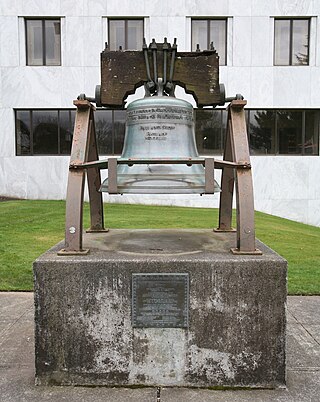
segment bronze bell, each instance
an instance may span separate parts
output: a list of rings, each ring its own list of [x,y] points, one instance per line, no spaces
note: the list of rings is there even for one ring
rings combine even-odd
[[[198,157],[195,139],[194,126],[193,107],[190,103],[172,96],[157,95],[159,96],[150,96],[134,101],[128,105],[127,112],[125,137],[123,150],[121,158],[132,159],[155,158],[159,159],[192,158]],[[200,164],[194,164],[190,166],[179,164],[135,164],[131,166],[120,164],[117,168],[118,192],[123,193],[148,194],[168,194],[205,193],[205,184],[204,167]],[[108,192],[108,178],[102,184],[100,191]],[[220,191],[219,185],[215,182],[214,192]]]

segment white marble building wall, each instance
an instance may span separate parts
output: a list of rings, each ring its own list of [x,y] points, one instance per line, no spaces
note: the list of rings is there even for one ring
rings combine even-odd
[[[191,17],[228,17],[228,65],[220,68],[220,81],[226,85],[228,96],[241,92],[248,100],[248,108],[320,108],[320,0],[314,0],[175,0],[134,1],[123,0],[120,7],[117,0],[1,0],[0,8],[0,195],[36,199],[61,199],[65,197],[67,176],[68,156],[44,156],[15,157],[14,108],[70,108],[74,99],[80,92],[93,95],[95,86],[100,80],[99,56],[107,37],[106,21],[108,17],[145,17],[145,35],[148,42],[154,37],[161,41],[165,35],[170,40],[177,36],[180,50],[190,51],[191,41]],[[256,209],[269,213],[320,226],[320,157],[294,156],[252,156],[255,188],[255,201]],[[61,17],[62,43],[62,67],[26,67],[25,57],[24,16],[46,17],[51,16]],[[273,17],[298,17],[302,16],[311,17],[310,66],[273,67]],[[135,202],[198,206],[218,206],[218,196],[188,196],[105,196],[107,201],[120,202]]]

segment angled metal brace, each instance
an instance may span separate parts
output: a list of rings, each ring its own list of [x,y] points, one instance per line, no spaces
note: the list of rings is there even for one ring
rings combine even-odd
[[[263,254],[255,248],[254,200],[253,195],[252,173],[250,168],[244,169],[232,169],[224,166],[222,176],[222,191],[220,197],[219,226],[217,231],[232,231],[232,204],[234,183],[236,190],[237,234],[237,242],[236,247],[231,249],[232,253],[237,254]],[[241,100],[233,100],[230,105],[228,111],[227,137],[224,155],[224,159],[240,164],[250,166],[250,158],[245,116],[244,107],[247,101]]]
[[[83,218],[83,202],[85,178],[86,171],[69,168],[66,204],[66,218],[65,241],[65,248],[58,252],[58,255],[67,255],[86,254],[90,251],[82,248]],[[77,107],[70,161],[70,166],[84,163],[98,159],[98,154],[94,126],[94,107],[86,100],[78,100],[73,103]],[[98,190],[101,184],[100,171],[97,167],[88,171],[88,183],[90,207],[91,226],[89,231],[104,231],[102,195]]]

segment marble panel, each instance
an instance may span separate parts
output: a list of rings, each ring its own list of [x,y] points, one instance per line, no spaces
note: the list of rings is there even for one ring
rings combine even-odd
[[[9,157],[3,159],[4,173],[5,180],[6,184],[5,193],[4,195],[10,197],[22,198],[23,199],[27,198],[27,174],[26,176],[27,167],[30,161],[28,157]]]
[[[149,17],[145,17],[144,20],[144,35],[146,39],[146,42],[149,43],[151,42],[150,31],[150,19]],[[104,36],[107,37],[107,36],[108,35]]]
[[[193,17],[202,16],[200,17],[211,16],[229,16],[229,1],[225,0],[224,1],[218,0],[210,0],[209,2],[206,0],[185,0],[185,11],[187,16]]]
[[[89,97],[89,92],[87,93],[85,92],[84,75],[84,67],[61,67],[62,72],[61,76],[62,80],[61,105],[61,107],[73,107],[73,100],[75,100],[80,93],[86,93]],[[90,94],[93,94],[93,89],[91,89]]]
[[[312,156],[308,157],[304,156],[303,158],[307,161],[309,169],[309,173],[308,178],[309,184],[308,199],[311,200],[320,200],[320,156]]]
[[[281,156],[273,158],[272,166],[273,172],[272,176],[273,188],[273,194],[272,196],[273,200],[290,200],[295,201],[308,199],[307,198],[309,183],[308,179],[309,177],[309,170],[308,161],[302,157],[292,157]]]
[[[185,17],[190,15],[188,11],[188,7],[186,5],[186,1],[184,0],[179,0],[171,1],[169,0],[167,3],[167,15],[174,18],[175,17]]]
[[[19,46],[18,23],[18,18],[14,16],[11,17],[0,17],[0,24],[1,28],[0,37],[1,44],[0,49],[0,54],[1,66],[19,66]]]
[[[312,14],[313,3],[312,0],[276,0],[275,4],[274,15],[287,16],[291,17],[294,16],[308,16]]]
[[[312,0],[312,9],[313,15],[319,15],[320,13],[320,4],[319,0]]]
[[[89,16],[106,16],[107,14],[108,1],[104,0],[96,0],[92,1],[84,1],[84,15]]]
[[[226,92],[227,96],[234,96],[238,93],[243,94],[244,98],[250,101],[251,97],[251,69],[246,67],[228,67],[228,86],[226,86]]]
[[[68,169],[68,165],[64,160],[60,160],[60,157],[50,156],[42,157],[44,156],[32,156],[32,162],[27,164],[27,169],[26,173],[27,177],[27,198],[32,199],[62,199],[64,190],[63,187],[64,182],[63,177],[67,176]]]
[[[254,198],[254,207],[256,211],[259,211],[268,214],[272,214],[272,200],[266,200],[258,199]]]
[[[272,66],[272,45],[270,31],[270,17],[251,17],[252,41],[252,66]]]
[[[24,0],[5,0],[7,1],[2,0],[1,2],[0,0],[0,15],[4,16],[21,15],[21,8],[23,1]]]
[[[312,225],[320,227],[320,199],[316,199],[318,200],[308,200],[308,218],[307,223]]]
[[[64,62],[64,66],[84,66],[84,47],[83,45],[87,39],[85,30],[83,28],[85,24],[86,17],[69,17],[65,19],[66,33],[66,38],[70,38],[66,42]]]
[[[84,19],[83,32],[85,39],[83,43],[84,61],[84,66],[95,66],[100,67],[100,54],[103,49],[102,45],[103,41],[103,23],[106,20],[99,17],[87,17]]]
[[[80,0],[77,1],[73,0],[61,0],[61,15],[64,16],[68,17],[72,16],[76,16],[91,15],[89,14],[85,14],[85,9],[87,13],[89,8],[94,8],[95,6],[96,1]],[[105,3],[107,3],[106,0]]]
[[[0,94],[3,94],[2,85],[2,70],[0,66]],[[4,107],[3,106],[3,96],[0,96],[0,108]],[[1,36],[0,39],[1,41]]]
[[[187,21],[185,17],[173,17],[169,16],[167,21],[168,25],[168,35],[168,40],[172,45],[174,38],[177,38],[178,50],[179,51],[190,51],[191,47],[191,36],[187,37],[185,35],[186,31],[186,27]],[[159,39],[161,39],[161,41],[163,41],[163,37]]]
[[[147,5],[151,5],[158,2],[155,1],[151,2],[146,2],[142,0],[135,1],[129,0],[122,0],[120,5],[118,1],[107,1],[107,17],[129,17],[140,16],[142,17],[146,15],[163,15],[159,13],[159,12],[155,14],[147,11]],[[159,5],[159,9],[161,10],[165,9],[166,1],[158,1]]]
[[[265,201],[271,201],[272,197],[273,187],[273,182],[272,177],[273,171],[272,167],[274,158],[270,156],[252,156],[251,158],[253,179],[254,197],[257,206],[257,202],[262,205],[264,205]],[[270,203],[268,203],[268,207],[271,207]]]
[[[315,66],[318,58],[318,54],[320,53],[320,46],[317,46],[317,35],[318,29],[320,26],[320,22],[319,22],[317,17],[312,17],[310,23],[310,28],[309,49],[309,65],[311,66]]]
[[[311,68],[307,66],[293,66],[289,67],[273,67],[274,75],[273,90],[274,98],[273,102],[275,107],[290,107],[299,108],[310,107],[310,101],[311,85],[310,80],[311,72]]]
[[[100,76],[100,68],[98,67],[85,67],[84,70],[84,86],[82,91],[90,96],[94,97],[96,85],[100,85],[101,81]]]
[[[277,216],[278,216],[295,221],[303,223],[308,223],[308,200],[304,199],[299,200],[295,199],[281,199],[279,200],[272,200],[272,209],[271,214]]]
[[[273,107],[273,67],[252,67],[251,70],[251,97],[248,101],[249,107],[260,108]]]
[[[60,2],[65,1],[57,0],[44,1],[42,0],[29,0],[24,2],[23,0],[21,8],[20,8],[22,12],[18,13],[18,15],[31,16],[29,15],[36,16],[42,16],[40,17],[49,16],[60,16],[61,14]]]
[[[23,104],[24,92],[24,77],[22,71],[19,67],[2,67],[1,70],[1,86],[2,92],[6,96],[2,96],[2,107],[19,107]]]
[[[275,4],[277,0],[270,0],[266,1],[256,0],[252,0],[251,8],[252,14],[252,16],[274,16],[275,14]]]
[[[14,112],[12,108],[0,108],[0,133],[1,131],[0,140],[0,157],[13,157],[15,154],[15,131]]]
[[[225,66],[221,66],[219,69],[219,82],[224,84],[226,89],[227,87],[228,89],[228,68],[230,67]],[[226,95],[227,96],[229,96],[227,92]]]
[[[240,0],[242,1],[236,0],[229,0],[229,14],[235,16],[251,16],[252,8],[252,0]]]
[[[155,37],[156,41],[160,42],[162,41],[164,37],[171,38],[171,26],[169,30],[168,23],[168,17],[154,16],[152,15],[150,18],[150,36],[151,40]]]
[[[252,41],[251,26],[251,17],[234,17],[233,20],[233,66],[250,66],[251,64]]]
[[[60,67],[24,67],[19,70],[20,79],[22,80],[22,91],[19,95],[18,103],[12,103],[12,107],[29,107],[27,108],[36,107],[44,108],[47,107],[59,107],[61,103],[62,83],[62,71]]]
[[[1,155],[0,157],[0,195],[3,196],[6,194],[6,185],[5,176],[4,159]]]
[[[233,64],[233,18],[228,18],[227,21],[227,64],[228,66],[232,66]]]
[[[310,70],[310,80],[311,86],[310,93],[311,91],[310,100],[310,107],[319,108],[320,108],[320,98],[319,93],[320,95],[320,78],[319,80],[320,74],[320,68],[319,66],[317,67],[311,67]]]

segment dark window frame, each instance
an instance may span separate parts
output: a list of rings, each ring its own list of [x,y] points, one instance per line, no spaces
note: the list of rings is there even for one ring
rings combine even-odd
[[[25,17],[24,19],[25,31],[25,39],[26,61],[26,66],[37,67],[49,66],[52,67],[59,67],[62,65],[61,42],[61,17]],[[27,21],[41,21],[42,23],[42,64],[40,65],[28,64],[28,34]],[[60,44],[59,55],[60,63],[58,64],[47,64],[46,49],[46,37],[45,22],[48,21],[57,21],[55,20],[59,20],[60,28]]]
[[[124,50],[128,50],[128,21],[141,21],[142,23],[142,39],[144,38],[145,34],[145,17],[141,17],[137,16],[138,17],[115,17],[107,18],[108,30],[108,41],[110,44],[110,21],[124,21],[124,26],[125,24],[124,31],[124,38],[125,44],[124,48],[121,49]],[[135,49],[138,50],[142,50],[140,49]]]
[[[289,18],[277,17],[278,18],[274,18],[274,42],[273,61],[273,65],[276,66],[299,66],[309,66],[310,64],[310,38],[311,22],[311,18],[309,17],[293,17]],[[307,63],[305,64],[294,64],[292,63],[293,59],[293,22],[297,20],[309,21],[308,22],[308,47],[307,45],[308,54]],[[290,22],[289,33],[289,64],[276,64],[276,34],[275,36],[276,28],[276,21],[288,21]]]
[[[219,63],[220,66],[227,66],[228,64],[227,52],[228,50],[228,17],[192,17],[191,20],[191,50],[194,51],[192,48],[193,36],[193,21],[206,21],[207,23],[207,49],[199,49],[202,50],[209,50],[210,48],[210,22],[213,21],[224,21],[225,23],[225,50],[224,55],[225,61],[224,65]]]

